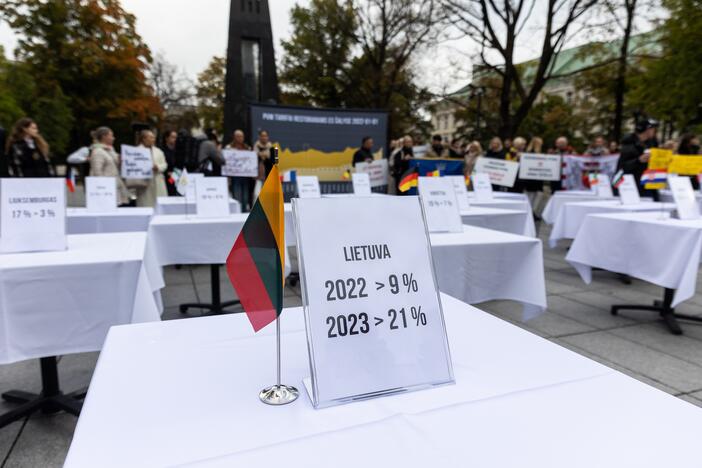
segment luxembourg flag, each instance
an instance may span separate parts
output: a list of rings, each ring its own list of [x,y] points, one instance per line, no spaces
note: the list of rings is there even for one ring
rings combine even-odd
[[[66,182],[69,192],[74,193],[75,191],[75,184],[76,186],[75,177],[75,173],[72,167],[69,166],[67,167]]]
[[[640,180],[640,184],[644,186],[644,188],[649,189],[660,189],[665,188],[667,179],[667,172],[663,170],[654,170],[650,169],[643,172]]]

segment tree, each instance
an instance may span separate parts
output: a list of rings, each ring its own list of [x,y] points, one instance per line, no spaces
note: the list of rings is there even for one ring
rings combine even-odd
[[[222,133],[224,125],[225,85],[226,63],[225,57],[215,57],[211,59],[206,69],[199,73],[196,88],[196,92],[198,113],[205,127],[211,127]]]
[[[504,138],[514,136],[536,101],[548,80],[554,77],[553,70],[556,56],[562,50],[572,26],[595,4],[597,0],[547,0],[540,2],[533,0],[444,0],[446,6],[452,15],[454,25],[479,47],[478,57],[479,65],[473,70],[479,74],[494,74],[500,77],[499,120],[498,134]],[[515,61],[515,48],[522,32],[526,29],[535,10],[543,11],[543,19],[540,56],[531,67],[518,67]]]
[[[355,42],[354,32],[357,26],[355,13],[352,3],[348,0],[342,3],[337,0],[313,0],[308,7],[294,6],[290,13],[290,20],[294,33],[290,39],[281,43],[285,52],[280,80],[286,89],[285,100],[325,107],[341,107],[345,105],[344,91],[349,87],[348,67]]]
[[[53,100],[64,96],[74,120],[71,131],[71,145],[76,146],[87,141],[89,131],[99,125],[108,124],[125,139],[129,139],[131,122],[135,120],[153,122],[162,111],[157,99],[147,84],[146,74],[151,58],[150,51],[135,30],[135,17],[122,9],[118,0],[5,0],[0,6],[0,14],[20,36],[15,55],[17,59],[25,64],[37,87],[36,102],[40,104],[40,96],[51,96]]]
[[[166,56],[162,53],[157,53],[153,59],[148,72],[148,81],[155,95],[158,99],[165,112],[173,109],[191,104],[193,84],[177,66],[167,61]]]
[[[643,112],[668,120],[679,129],[685,131],[702,124],[702,88],[699,83],[699,76],[702,76],[702,50],[699,46],[702,40],[702,0],[663,0],[663,6],[668,10],[669,16],[662,24],[659,30],[661,35],[660,42],[662,49],[660,58],[651,57],[644,60],[645,72],[632,77],[632,100]]]

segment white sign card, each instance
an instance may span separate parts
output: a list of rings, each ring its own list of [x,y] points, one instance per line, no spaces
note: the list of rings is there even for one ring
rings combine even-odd
[[[8,178],[0,180],[0,252],[22,252],[63,250],[67,249],[66,230],[66,212],[65,181],[61,178]]]
[[[691,182],[689,177],[681,177],[668,177],[668,183],[676,205],[677,217],[680,219],[700,219],[700,209],[693,190]]]
[[[479,157],[476,161],[474,168],[476,172],[489,174],[488,175],[492,184],[507,187],[513,187],[519,167],[519,163],[513,161],[484,157]]]
[[[445,177],[419,177],[418,190],[425,212],[428,228],[430,232],[463,232],[463,228],[453,183]]]
[[[327,199],[293,199],[292,203],[296,229],[311,374],[304,382],[314,406],[318,408],[406,391],[427,389],[454,381],[443,315],[432,265],[430,243],[418,197],[380,197],[371,204],[357,197]]]
[[[225,160],[225,164],[222,168],[222,176],[251,177],[258,177],[259,173],[259,164],[257,154],[253,151],[248,151],[229,149],[222,150],[222,154]]]
[[[554,155],[530,153],[522,153],[519,159],[519,178],[529,180],[557,181],[561,179],[561,155]]]
[[[369,174],[365,173],[352,173],[352,182],[354,194],[358,196],[371,196],[371,190],[370,179]]]
[[[466,181],[464,176],[445,176],[445,178],[451,181],[453,186],[455,195],[457,200],[458,206],[459,211],[465,211],[469,210],[468,194],[465,183]]]
[[[476,200],[481,201],[491,201],[493,198],[493,194],[492,185],[488,174],[484,173],[476,173],[474,172],[471,176],[472,183],[473,187],[473,191],[475,195]]]
[[[196,190],[197,180],[205,178],[204,174],[200,173],[187,173],[187,181],[185,199],[186,197],[186,203],[195,203],[196,197]]]
[[[118,202],[116,181],[115,177],[90,177],[85,177],[85,185],[86,207],[88,212],[113,212],[117,210]]]
[[[126,145],[121,145],[121,176],[125,179],[151,179],[153,176],[153,163],[150,149],[145,147],[137,147]]]
[[[196,209],[198,217],[225,217],[229,215],[230,211],[228,198],[228,179],[225,177],[203,177],[198,179],[195,185],[196,201]]]
[[[595,186],[595,192],[598,197],[605,198],[613,198],[614,196],[612,188],[611,181],[608,175],[600,172],[597,176],[597,182]]]
[[[368,173],[370,180],[370,187],[388,186],[388,159],[381,159],[375,160],[369,163],[362,162],[356,164],[355,169],[356,173]]]
[[[302,176],[298,175],[296,178],[296,182],[298,195],[299,198],[320,198],[321,196],[319,181],[317,176]]]
[[[634,176],[630,174],[624,174],[622,183],[621,183],[618,188],[620,200],[623,205],[634,205],[640,203],[640,197]],[[603,182],[598,181],[598,186]]]

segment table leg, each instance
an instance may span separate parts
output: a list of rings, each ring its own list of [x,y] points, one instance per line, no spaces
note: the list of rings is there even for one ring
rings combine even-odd
[[[8,391],[2,394],[2,398],[11,403],[22,403],[19,407],[4,414],[0,415],[0,428],[40,410],[44,413],[54,413],[60,411],[65,411],[76,416],[80,414],[82,403],[81,399],[85,396],[85,389],[66,395],[61,392],[59,383],[57,361],[55,356],[40,358],[40,363],[42,383],[42,391],[38,394],[17,390]]]
[[[241,301],[235,300],[221,302],[220,279],[220,265],[216,264],[210,265],[211,287],[211,291],[212,303],[189,303],[181,304],[179,307],[180,312],[184,314],[190,308],[198,308],[208,310],[210,314],[236,313],[242,310],[232,311],[226,310],[226,308],[235,305],[239,305]]]
[[[654,301],[653,305],[635,305],[631,304],[621,305],[615,305],[611,306],[611,315],[617,315],[620,310],[645,310],[659,312],[668,329],[675,335],[682,335],[682,330],[677,320],[679,319],[689,321],[702,322],[702,317],[680,314],[676,314],[673,307],[671,306],[674,296],[675,290],[670,288],[665,288],[664,297],[662,301]]]

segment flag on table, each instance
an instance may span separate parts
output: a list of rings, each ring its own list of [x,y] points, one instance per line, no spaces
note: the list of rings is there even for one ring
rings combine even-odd
[[[282,311],[284,280],[284,207],[282,187],[277,166],[274,166],[264,183],[260,193],[239,234],[230,252],[226,262],[226,268],[230,281],[237,293],[240,301],[255,331],[258,331],[276,319]]]
[[[471,179],[470,175],[465,175],[464,178],[466,187],[470,187],[471,183]]]
[[[283,173],[283,174],[280,178],[281,182],[290,182],[295,183],[296,181],[296,171],[294,170],[290,170],[292,171],[287,171]]]
[[[588,176],[589,187],[595,187],[598,183],[598,174],[596,173],[589,173]]]
[[[426,175],[428,177],[440,177],[440,171],[437,169],[435,169],[435,170],[427,172]]]
[[[640,185],[643,185],[645,189],[663,189],[666,187],[667,177],[668,173],[664,170],[657,170],[649,169],[644,171],[641,177],[640,181]]]
[[[624,181],[623,176],[624,174],[622,169],[621,169],[617,171],[613,177],[612,185],[614,188],[618,188],[623,182]]]
[[[176,184],[176,190],[181,196],[185,196],[187,191],[187,187],[189,183],[189,181],[187,169],[184,168],[181,172],[179,169],[174,169],[174,174],[175,172],[177,179]]]
[[[418,182],[419,174],[416,169],[417,168],[413,168],[404,173],[398,185],[399,192],[405,192],[409,190],[414,187],[418,187]]]
[[[75,184],[76,186],[75,177],[75,173],[72,167],[68,166],[67,165],[66,182],[69,191],[72,193],[76,192],[75,191]]]
[[[349,170],[345,170],[342,176],[344,180],[348,180],[351,179],[351,174]]]

